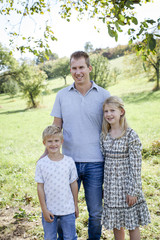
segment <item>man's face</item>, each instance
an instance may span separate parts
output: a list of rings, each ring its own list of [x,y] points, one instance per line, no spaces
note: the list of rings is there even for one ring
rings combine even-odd
[[[78,59],[73,58],[72,57],[71,62],[70,66],[71,64],[70,71],[72,76],[75,82],[75,85],[83,85],[89,82],[90,82],[89,72],[90,73],[92,69],[92,67],[90,66],[88,67],[85,61],[85,59],[86,58],[82,57]]]

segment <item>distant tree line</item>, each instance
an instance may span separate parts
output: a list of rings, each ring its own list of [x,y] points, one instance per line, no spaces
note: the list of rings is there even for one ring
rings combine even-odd
[[[114,59],[118,57],[124,56],[124,55],[133,53],[134,49],[133,51],[133,45],[119,45],[113,48],[107,48],[105,51],[104,49],[102,54],[103,56],[108,58],[109,60]]]

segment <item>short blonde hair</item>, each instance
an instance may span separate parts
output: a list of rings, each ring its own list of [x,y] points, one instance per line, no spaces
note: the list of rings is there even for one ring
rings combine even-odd
[[[125,113],[124,104],[121,98],[120,98],[116,96],[110,96],[110,97],[106,99],[103,105],[103,110],[104,112],[105,105],[111,104],[120,109],[123,109],[124,110],[124,114],[121,116],[120,121],[120,125],[124,131],[126,131],[128,127],[128,124],[126,120]],[[102,130],[102,131],[104,138],[105,138],[111,127],[109,123],[108,123],[104,117],[104,116],[103,114]]]
[[[61,130],[60,127],[59,127],[55,125],[51,125],[47,126],[44,130],[42,134],[42,138],[44,142],[45,141],[47,137],[51,137],[52,136],[57,135],[62,139],[63,139],[63,135]]]

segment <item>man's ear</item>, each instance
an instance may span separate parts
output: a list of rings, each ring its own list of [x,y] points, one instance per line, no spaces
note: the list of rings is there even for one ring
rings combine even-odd
[[[89,72],[93,71],[92,70],[92,66],[90,64],[89,68]]]
[[[43,144],[45,145],[45,140],[43,140]]]

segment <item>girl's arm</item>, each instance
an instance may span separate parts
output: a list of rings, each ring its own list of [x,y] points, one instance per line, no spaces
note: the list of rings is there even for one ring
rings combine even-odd
[[[103,156],[104,158],[105,156],[105,152],[104,141],[104,137],[102,132],[100,135],[100,149]]]
[[[54,218],[54,215],[49,211],[48,210],[46,204],[45,197],[44,188],[44,184],[42,183],[37,183],[37,188],[38,196],[40,204],[43,214],[44,217],[47,222],[53,222]]]
[[[72,183],[70,185],[73,196],[75,208],[75,213],[76,219],[79,215],[78,202],[78,187],[77,180]]]
[[[128,195],[136,197],[138,197],[142,189],[141,184],[141,165],[142,159],[141,152],[142,146],[139,138],[137,134],[132,130],[132,132],[129,138],[129,176],[128,191]]]

